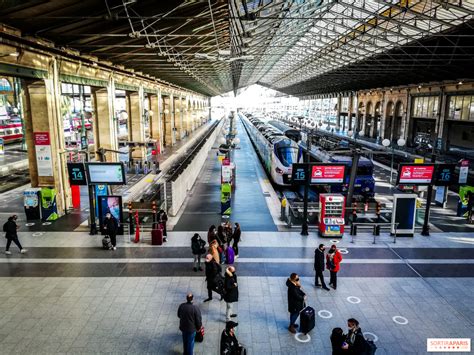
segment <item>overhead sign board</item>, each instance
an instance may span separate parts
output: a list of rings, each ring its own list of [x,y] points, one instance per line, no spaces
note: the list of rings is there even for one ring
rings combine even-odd
[[[346,165],[342,164],[316,164],[311,166],[311,184],[319,184],[323,185],[330,184],[340,184],[344,183],[346,169]]]
[[[434,176],[435,168],[435,164],[400,164],[398,174],[397,180],[397,184],[416,185],[427,185],[431,184]]]
[[[87,178],[90,185],[97,185],[101,184],[114,185],[122,185],[126,184],[126,181],[124,165],[121,163],[100,163],[86,163]]]
[[[82,163],[69,163],[68,161],[67,166],[70,184],[71,186],[78,185],[87,185],[87,178],[84,164]]]
[[[436,166],[435,173],[433,181],[434,186],[448,186],[454,183],[453,179],[456,166],[455,164],[437,164]]]

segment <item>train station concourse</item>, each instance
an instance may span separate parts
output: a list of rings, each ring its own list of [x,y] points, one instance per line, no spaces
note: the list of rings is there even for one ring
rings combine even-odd
[[[333,354],[362,355],[387,354],[474,353],[474,167],[474,0],[214,0],[200,1],[104,0],[0,1],[0,217],[5,238],[0,238],[0,354],[212,354],[235,355]]]

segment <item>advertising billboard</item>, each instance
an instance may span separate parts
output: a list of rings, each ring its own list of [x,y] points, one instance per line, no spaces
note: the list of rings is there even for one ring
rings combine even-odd
[[[86,163],[87,176],[89,184],[92,185],[106,184],[109,185],[122,185],[126,184],[125,171],[123,163]]]
[[[311,166],[311,184],[319,184],[323,185],[330,184],[340,184],[344,183],[345,179],[346,165],[342,164],[316,164]]]
[[[398,174],[397,180],[397,184],[414,185],[428,185],[432,182],[434,174],[435,168],[435,164],[400,164]]]

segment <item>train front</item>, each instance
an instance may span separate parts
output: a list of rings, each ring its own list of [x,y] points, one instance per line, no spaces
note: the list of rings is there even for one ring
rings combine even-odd
[[[273,181],[278,185],[287,186],[291,185],[292,164],[295,163],[302,162],[302,149],[293,141],[287,138],[283,138],[273,143],[273,148],[271,174]]]

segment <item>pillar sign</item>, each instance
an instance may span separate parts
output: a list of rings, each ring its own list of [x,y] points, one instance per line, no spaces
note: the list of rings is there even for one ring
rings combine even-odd
[[[35,146],[36,158],[38,172],[38,176],[49,177],[53,177],[53,169],[51,149],[50,135],[49,132],[34,132],[34,142]]]

